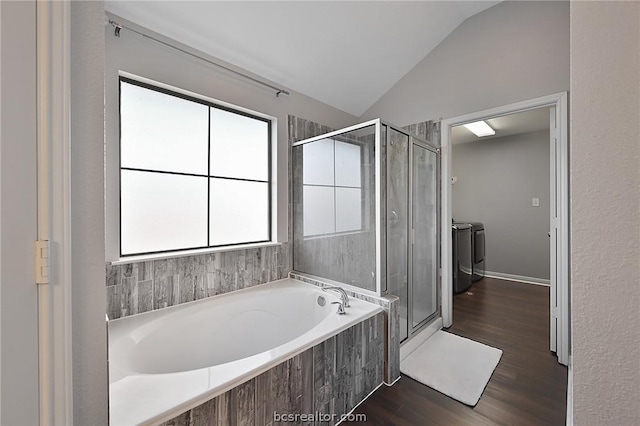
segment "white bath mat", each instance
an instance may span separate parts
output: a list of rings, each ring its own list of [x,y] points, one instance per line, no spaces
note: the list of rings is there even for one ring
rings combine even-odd
[[[498,349],[443,331],[438,331],[401,362],[400,369],[402,373],[442,393],[470,406],[475,406],[480,398],[493,372],[498,364],[503,352]]]

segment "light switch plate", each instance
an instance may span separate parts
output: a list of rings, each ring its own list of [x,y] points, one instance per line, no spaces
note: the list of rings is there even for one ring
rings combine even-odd
[[[539,207],[540,205],[539,198],[532,198],[532,207]]]

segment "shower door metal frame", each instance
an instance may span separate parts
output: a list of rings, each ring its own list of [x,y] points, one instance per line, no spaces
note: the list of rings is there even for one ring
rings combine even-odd
[[[441,313],[441,270],[440,266],[441,262],[440,258],[441,254],[440,216],[440,149],[432,146],[428,143],[419,139],[414,136],[410,136],[409,155],[409,202],[410,208],[409,213],[410,233],[411,239],[410,243],[409,270],[410,274],[409,299],[411,306],[410,310],[408,306],[408,317],[407,321],[408,325],[408,340],[432,322],[440,317]],[[416,325],[413,325],[413,249],[415,237],[413,218],[413,207],[414,157],[414,144],[433,153],[436,155],[435,169],[436,185],[435,197],[436,201],[436,253],[434,265],[436,269],[436,294],[437,308],[434,312]],[[411,142],[412,137],[414,141]]]
[[[388,153],[391,140],[390,128],[408,137],[408,182],[407,189],[408,193],[407,226],[407,322],[407,337],[400,342],[406,342],[440,317],[441,313],[441,227],[441,186],[440,165],[441,159],[439,147],[397,126],[381,121],[381,124],[387,126],[386,139],[385,143]],[[414,144],[435,154],[436,156],[436,261],[434,265],[437,269],[436,280],[436,299],[438,303],[436,311],[413,327],[413,243],[414,239],[413,224],[413,156]],[[386,202],[388,195],[388,184],[391,168],[390,163],[386,157],[385,161],[386,171]]]
[[[292,144],[291,148],[320,140],[329,138],[353,131],[371,126],[375,126],[374,164],[375,182],[374,188],[375,204],[375,229],[376,251],[375,278],[376,290],[372,291],[359,287],[340,282],[335,282],[318,277],[326,281],[330,281],[343,287],[348,290],[355,292],[379,297],[383,295],[382,286],[382,280],[383,272],[386,276],[386,268],[381,259],[386,259],[386,248],[382,243],[382,232],[387,230],[383,229],[382,218],[382,209],[387,207],[382,205],[382,195],[381,166],[382,162],[381,151],[381,131],[383,123],[380,119],[375,119],[347,127],[343,128],[299,141]],[[296,271],[302,275],[312,276],[303,272]],[[290,150],[290,157],[292,160],[292,150]],[[292,254],[295,255],[295,250],[292,250]]]

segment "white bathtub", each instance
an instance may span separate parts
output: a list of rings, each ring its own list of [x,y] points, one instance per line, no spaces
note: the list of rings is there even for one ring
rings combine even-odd
[[[165,421],[214,397],[266,371],[285,360],[382,311],[380,307],[364,301],[351,298],[351,306],[345,315],[337,315],[337,306],[330,303],[341,300],[336,292],[322,292],[316,286],[291,279],[284,279],[243,290],[120,319],[109,321],[110,425],[156,424]],[[318,304],[318,296],[323,296],[327,302],[323,307]]]

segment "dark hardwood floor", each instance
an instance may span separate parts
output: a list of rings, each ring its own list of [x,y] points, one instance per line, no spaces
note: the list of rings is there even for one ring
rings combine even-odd
[[[454,297],[454,323],[447,331],[503,350],[503,355],[478,404],[472,408],[446,396],[404,375],[393,387],[382,386],[353,412],[367,414],[367,425],[418,426],[423,425],[565,425],[566,414],[567,368],[557,363],[556,356],[549,351],[549,287],[524,284],[485,278],[472,286],[468,292]],[[363,424],[346,422],[342,424]]]

